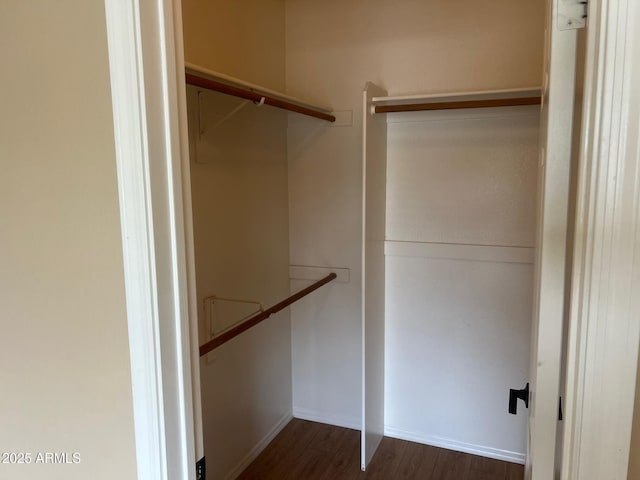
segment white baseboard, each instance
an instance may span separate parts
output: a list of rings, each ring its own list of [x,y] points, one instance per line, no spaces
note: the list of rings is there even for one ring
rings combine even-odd
[[[526,456],[524,453],[516,452],[462,442],[456,440],[435,436],[405,431],[391,426],[385,425],[384,434],[386,436],[442,448],[458,451],[519,464],[524,464]]]
[[[317,422],[347,428],[358,430],[361,430],[361,422],[360,418],[325,413],[317,411],[294,407],[293,410],[293,417],[295,418]]]
[[[290,421],[293,417],[291,409],[285,413],[285,414],[269,432],[269,433],[262,438],[239,463],[239,464],[230,471],[224,478],[226,480],[235,480],[249,465],[267,446],[280,432]]]
[[[246,468],[266,447],[289,422],[293,418],[312,421],[357,430],[361,430],[360,419],[356,417],[345,416],[301,408],[294,407],[292,411],[287,412],[264,438],[256,444],[252,450],[243,458],[241,462],[225,476],[225,480],[235,480]],[[452,450],[520,464],[525,464],[526,453],[498,449],[481,445],[467,443],[447,438],[408,431],[385,425],[384,432],[385,436]]]

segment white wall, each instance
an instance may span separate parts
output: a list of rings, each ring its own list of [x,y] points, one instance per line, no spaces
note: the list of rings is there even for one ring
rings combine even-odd
[[[388,115],[386,370],[385,422],[388,435],[513,461],[525,462],[527,411],[520,403],[518,417],[507,413],[508,388],[522,388],[528,380],[529,351],[533,284],[533,256],[539,116],[537,107]]]
[[[292,310],[294,414],[359,428],[360,420],[361,331],[360,325],[361,155],[361,93],[366,81],[372,81],[394,94],[459,91],[539,86],[541,76],[544,4],[540,2],[515,2],[503,0],[482,3],[444,0],[395,2],[379,0],[330,1],[295,0],[286,2],[286,52],[287,90],[289,94],[330,106],[336,110],[353,110],[353,126],[296,126],[289,129],[289,183],[291,263],[348,267],[351,271],[351,283],[338,285]]]
[[[503,108],[425,113],[388,114],[388,152],[387,239],[395,241],[412,241],[455,244],[533,247],[535,232],[537,142],[539,125],[538,107]]]
[[[80,464],[60,465],[43,464],[17,465],[0,464],[0,479],[136,479],[135,449],[115,160],[104,11],[102,2],[63,0],[57,2],[12,0],[0,2],[0,106],[0,321],[3,329],[0,338],[0,452],[59,452],[80,453]]]
[[[358,154],[360,136],[353,126],[329,126],[315,122],[299,122],[292,118],[288,132],[290,243],[290,264],[295,265],[345,267],[350,269],[350,282],[331,284],[291,307],[292,336],[293,407],[295,416],[360,429],[361,324],[360,309],[361,298],[360,273],[361,238],[360,233],[361,211],[360,158],[352,158]],[[303,286],[303,282],[294,280],[291,287],[297,289]]]
[[[220,94],[204,92],[202,96],[201,115],[204,133],[198,141],[197,128],[189,127],[196,137],[192,145],[197,151],[191,158],[203,163],[191,163],[191,172],[196,268],[197,297],[199,306],[200,344],[208,340],[208,320],[203,307],[204,298],[212,295],[235,299],[258,300],[266,308],[289,296],[288,261],[287,168],[285,151],[286,115],[268,107],[256,107],[250,104],[220,125],[215,126],[222,116],[237,106],[240,100]],[[245,457],[283,421],[289,419],[291,412],[291,331],[288,311],[283,311],[201,359],[201,382],[205,454],[211,478],[223,478],[244,463]],[[218,320],[225,326],[236,322],[255,309],[235,302],[217,302]],[[192,112],[197,108],[197,91],[189,88],[189,107]]]
[[[206,91],[198,95],[197,89],[188,87],[188,99],[191,146],[191,176],[200,344],[209,339],[208,322],[202,299],[213,296],[260,301],[266,308],[289,296],[288,200],[286,140],[287,113],[269,107],[257,107],[249,103],[233,114],[228,114],[244,103],[240,99]],[[242,470],[264,444],[291,417],[291,332],[289,312],[285,310],[201,359],[201,379],[204,443],[208,474],[213,479],[231,478]],[[284,90],[284,5],[282,1],[218,2],[187,1],[183,1],[186,61],[274,89]],[[218,319],[228,326],[252,311],[252,306],[217,301]]]

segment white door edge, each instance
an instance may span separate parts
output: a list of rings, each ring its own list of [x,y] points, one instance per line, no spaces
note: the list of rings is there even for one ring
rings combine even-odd
[[[556,465],[559,398],[563,344],[563,325],[565,320],[567,233],[569,207],[571,155],[574,108],[577,34],[575,30],[560,30],[557,24],[557,0],[547,0],[547,13],[544,74],[542,93],[540,159],[538,170],[538,203],[534,289],[534,310],[532,320],[532,341],[530,371],[529,437],[525,474],[526,480],[548,480],[554,478]]]
[[[362,159],[362,268],[361,310],[362,332],[362,400],[361,457],[361,469],[365,471],[384,436],[384,343],[385,263],[384,250],[386,210],[384,206],[386,201],[386,117],[377,115],[371,110],[373,97],[388,94],[385,90],[368,81],[363,92]]]

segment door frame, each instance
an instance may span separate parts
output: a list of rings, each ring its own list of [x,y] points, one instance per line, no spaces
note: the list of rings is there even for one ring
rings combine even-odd
[[[195,460],[203,456],[196,299],[191,204],[181,8],[180,0],[157,0],[153,2],[134,0],[104,0],[110,72],[123,255],[123,263],[129,340],[137,471],[139,480],[196,479]]]
[[[138,479],[195,479],[194,461],[202,455],[202,439],[195,283],[190,194],[186,103],[183,64],[181,1],[105,0],[111,79],[129,333]],[[638,171],[640,167],[638,119],[640,106],[640,44],[637,30],[629,26],[640,24],[640,12],[636,0],[591,0],[587,60],[575,246],[574,275],[569,341],[566,411],[564,425],[563,478],[605,478],[626,477],[636,376],[640,319],[631,314],[640,304],[629,293],[640,286],[640,214]],[[602,212],[613,212],[614,222],[606,222]],[[615,286],[617,294],[613,296],[606,286]]]
[[[640,7],[637,0],[590,0],[582,126],[583,137],[580,145],[572,284],[568,339],[566,395],[561,478],[586,480],[606,478],[625,480],[627,475],[637,373],[638,343],[640,332],[640,237],[640,35],[637,26],[640,22]]]

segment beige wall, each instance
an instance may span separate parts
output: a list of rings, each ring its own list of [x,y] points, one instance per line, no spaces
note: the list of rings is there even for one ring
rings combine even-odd
[[[286,130],[286,114],[274,109],[249,104],[221,123],[222,117],[240,104],[242,100],[212,92],[202,92],[200,117],[205,128],[201,136],[191,123],[192,143],[191,184],[192,192],[197,293],[201,344],[210,339],[209,317],[205,315],[204,298],[211,296],[259,301],[266,308],[289,296]],[[230,471],[238,473],[246,457],[281,421],[288,420],[291,410],[291,347],[289,313],[287,308],[201,359],[200,368],[204,447],[208,471],[213,479],[229,478]],[[258,307],[235,302],[216,301],[216,333],[256,311]],[[188,95],[191,118],[197,114],[197,91],[189,87]]]
[[[79,452],[81,461],[78,465],[0,465],[0,479],[135,479],[135,453],[128,349],[106,37],[103,2],[74,0],[40,1],[7,0],[0,2],[0,165],[0,388],[0,452]]]
[[[284,46],[285,31],[284,0],[182,0],[184,35],[185,61],[253,83],[277,90],[283,90],[285,69]]]
[[[209,318],[203,306],[204,297],[212,296],[261,301],[265,309],[289,296],[288,259],[289,255],[288,224],[286,112],[269,107],[258,107],[234,97],[188,87],[188,100],[190,127],[191,173],[197,293],[199,312],[200,344],[210,338]],[[291,416],[291,332],[289,311],[286,309],[203,358],[200,364],[204,447],[209,475],[213,478],[230,478],[244,467],[251,453]],[[284,2],[280,0],[227,0],[209,1],[183,0],[183,21],[185,36],[185,57],[189,62],[277,90],[284,91]],[[230,326],[256,309],[241,303],[218,301],[216,307],[218,326]]]
[[[362,91],[367,81],[373,81],[393,95],[541,86],[545,2],[501,0],[474,2],[459,0],[348,0],[291,0],[286,2],[286,47],[287,93],[334,109],[353,111],[353,125],[329,127],[317,124],[289,127],[289,187],[291,264],[336,266],[351,268],[351,283],[333,285],[329,298],[310,296],[305,306],[292,309],[294,413],[352,426],[360,424],[361,346],[360,288],[361,243],[361,153]]]
[[[532,1],[493,0],[482,2],[470,2],[463,0],[414,0],[399,2],[384,0],[329,0],[320,2],[313,0],[293,0],[287,2],[287,86],[289,94],[330,105],[338,110],[350,107],[367,80],[382,85],[391,94],[446,92],[537,86],[541,84],[544,13],[544,2]]]

